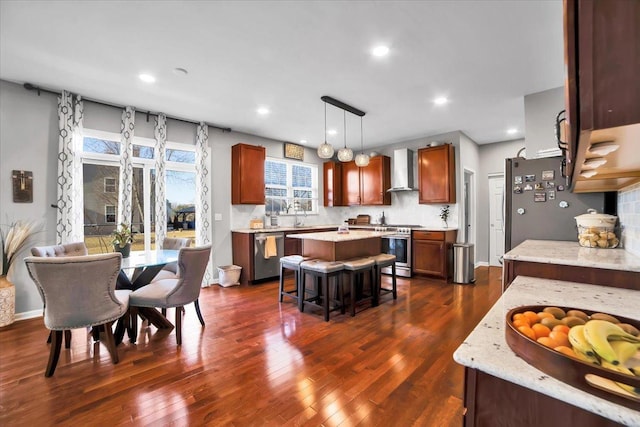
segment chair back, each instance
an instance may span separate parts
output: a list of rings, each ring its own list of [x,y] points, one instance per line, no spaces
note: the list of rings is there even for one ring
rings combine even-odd
[[[191,238],[164,238],[162,248],[169,250],[178,250],[184,247],[190,247],[191,243]],[[163,270],[169,271],[177,275],[178,273],[178,266],[177,262],[173,262],[166,264],[163,268]]]
[[[107,254],[61,257],[26,257],[25,261],[29,274],[40,291],[44,304],[44,323],[50,330],[63,330],[93,326],[116,320],[126,312],[127,304],[119,301],[115,294],[116,280],[120,271],[122,258],[120,253],[107,253]]]
[[[178,250],[184,247],[189,247],[191,243],[191,238],[164,238],[162,248],[169,250]]]
[[[193,248],[181,248],[179,252],[178,263],[181,274],[175,287],[170,293],[167,298],[167,303],[173,306],[185,305],[198,299],[202,283],[202,280],[208,264],[211,250],[211,245],[207,245]]]
[[[88,250],[84,242],[75,242],[66,244],[58,245],[35,247],[31,248],[31,253],[33,256],[44,257],[53,257],[76,256],[88,255]]]

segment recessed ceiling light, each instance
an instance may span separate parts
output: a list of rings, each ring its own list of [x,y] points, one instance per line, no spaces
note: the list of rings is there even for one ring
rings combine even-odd
[[[268,108],[264,107],[261,107],[256,110],[258,114],[262,115],[266,115],[270,113],[270,110]]]
[[[141,73],[143,74],[139,74],[139,79],[146,83],[153,83],[156,81],[155,77],[149,74]]]
[[[433,100],[434,104],[439,105],[443,105],[447,103],[448,102],[448,98],[443,96],[442,97],[438,97]]]
[[[593,170],[584,170],[582,171],[581,171],[580,175],[585,178],[590,178],[596,175],[597,173],[597,171]]]
[[[337,134],[337,131],[334,129],[329,129],[328,131],[327,129],[327,134],[332,136]]]
[[[374,47],[371,52],[373,56],[379,57],[383,57],[387,55],[389,52],[389,47],[388,47],[384,45],[380,45],[375,47]]]
[[[515,128],[511,128],[506,131],[507,134],[512,135],[516,134],[519,131]]]
[[[173,69],[174,74],[179,75],[187,75],[188,73],[188,71],[187,70],[183,68],[178,67]]]
[[[300,142],[302,144],[306,144],[308,141],[304,139],[301,139]]]

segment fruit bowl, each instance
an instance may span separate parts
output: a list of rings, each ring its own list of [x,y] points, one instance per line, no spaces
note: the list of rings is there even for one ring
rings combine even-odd
[[[529,312],[537,313],[542,312],[548,306],[536,305],[518,307],[510,310],[506,316],[505,336],[507,343],[514,353],[531,365],[544,372],[572,386],[602,398],[635,410],[640,410],[640,399],[632,393],[627,392],[616,385],[617,382],[640,391],[640,370],[633,375],[606,368],[594,363],[586,361],[580,357],[563,353],[536,341],[535,337],[525,335],[526,329],[519,330],[518,322],[514,319],[514,315]],[[621,322],[640,329],[640,321],[618,316],[614,316]],[[557,307],[565,312],[572,310],[579,310],[590,317],[596,313],[595,311],[564,307]]]

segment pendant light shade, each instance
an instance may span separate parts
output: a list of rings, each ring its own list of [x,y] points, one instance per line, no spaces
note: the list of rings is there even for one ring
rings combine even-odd
[[[347,148],[346,142],[347,138],[346,131],[346,111],[343,111],[344,129],[344,148],[339,149],[338,154],[338,159],[342,162],[348,162],[352,160],[353,160],[353,152],[351,149]]]
[[[318,147],[317,152],[318,156],[323,159],[327,159],[331,158],[334,154],[334,150],[333,146],[326,141],[326,136],[327,132],[326,125],[326,102],[324,102],[324,142]]]
[[[363,144],[363,128],[362,115],[361,118],[361,153],[357,154],[355,158],[355,162],[358,167],[364,167],[368,165],[370,160],[370,156],[364,153]]]

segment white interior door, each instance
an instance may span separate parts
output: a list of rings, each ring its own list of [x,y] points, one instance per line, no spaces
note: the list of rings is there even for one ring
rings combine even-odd
[[[504,191],[504,175],[489,177],[490,205],[490,232],[489,263],[492,266],[500,266],[500,258],[504,253]]]

